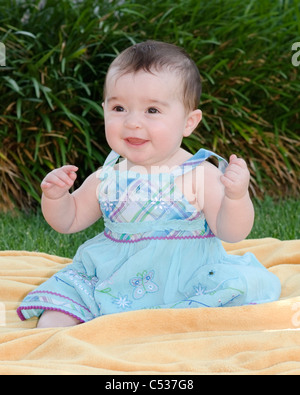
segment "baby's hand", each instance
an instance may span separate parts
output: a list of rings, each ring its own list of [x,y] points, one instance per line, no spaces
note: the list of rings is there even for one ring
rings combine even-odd
[[[49,173],[41,183],[41,187],[44,194],[47,198],[54,200],[59,199],[66,194],[73,185],[77,177],[76,171],[79,169],[75,166],[67,165],[60,168],[56,169]]]
[[[241,198],[247,193],[249,186],[250,174],[246,163],[243,159],[239,158],[235,155],[231,155],[228,167],[226,169],[225,173],[221,177],[221,181],[225,187],[225,195],[232,200],[236,200]]]

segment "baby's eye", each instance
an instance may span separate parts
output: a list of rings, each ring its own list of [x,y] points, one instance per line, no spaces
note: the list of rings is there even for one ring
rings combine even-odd
[[[115,106],[113,109],[114,111],[119,112],[123,112],[124,110],[125,109],[121,106]]]
[[[155,108],[152,107],[150,108],[146,111],[150,114],[158,114],[159,112],[160,111]]]

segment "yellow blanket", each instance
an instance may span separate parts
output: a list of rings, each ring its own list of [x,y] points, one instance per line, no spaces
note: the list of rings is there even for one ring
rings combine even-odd
[[[105,316],[77,327],[58,329],[35,329],[36,318],[22,323],[15,312],[20,301],[32,290],[71,261],[67,259],[33,252],[4,251],[0,252],[0,374],[174,374],[300,374],[300,241],[282,241],[269,239],[249,240],[232,245],[223,243],[226,249],[231,254],[242,254],[248,251],[252,251],[266,267],[280,278],[282,285],[282,295],[279,301],[270,304],[216,309],[212,308],[173,310],[148,310]]]

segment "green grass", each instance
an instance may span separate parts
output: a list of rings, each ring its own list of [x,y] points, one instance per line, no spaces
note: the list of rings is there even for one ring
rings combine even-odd
[[[45,221],[41,212],[29,212],[27,213],[14,211],[6,214],[0,212],[0,250],[21,250],[41,252],[72,258],[76,252],[77,248],[87,240],[95,236],[103,230],[103,226],[102,221],[100,221],[84,231],[76,234],[66,235],[57,233]]]
[[[40,211],[36,213],[32,212],[28,213],[20,212],[0,213],[0,250],[22,250],[43,252],[56,255],[72,258],[75,254],[78,247],[87,240],[95,236],[103,230],[103,222],[100,221],[84,231],[77,234],[69,235],[65,235],[59,234],[49,227],[45,221]],[[299,229],[299,204],[297,200],[291,199],[275,202],[270,198],[266,198],[263,202],[259,201],[255,202],[256,217],[255,224],[249,238],[255,238],[274,237],[282,240],[293,239],[299,239],[300,234]]]
[[[274,237],[283,240],[300,239],[300,220],[299,199],[292,199],[280,200],[275,203],[270,197],[266,197],[263,202],[258,200],[254,202],[255,210],[255,222],[251,233],[248,238]]]

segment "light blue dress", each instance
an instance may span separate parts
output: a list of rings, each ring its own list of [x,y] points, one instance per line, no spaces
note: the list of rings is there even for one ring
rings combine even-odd
[[[79,248],[72,263],[27,295],[17,311],[22,320],[41,315],[44,310],[57,310],[77,318],[83,323],[103,315],[142,309],[224,307],[272,302],[279,298],[281,291],[280,280],[261,264],[251,252],[239,257],[227,254],[220,241],[211,231],[202,212],[189,203],[175,183],[176,178],[184,175],[196,168],[211,155],[217,157],[222,172],[227,166],[226,161],[212,152],[202,149],[190,159],[169,173],[153,174],[140,174],[129,171],[120,172],[114,169],[120,156],[112,150],[98,176],[101,180],[98,192],[99,200],[105,223],[105,231],[88,241]]]

